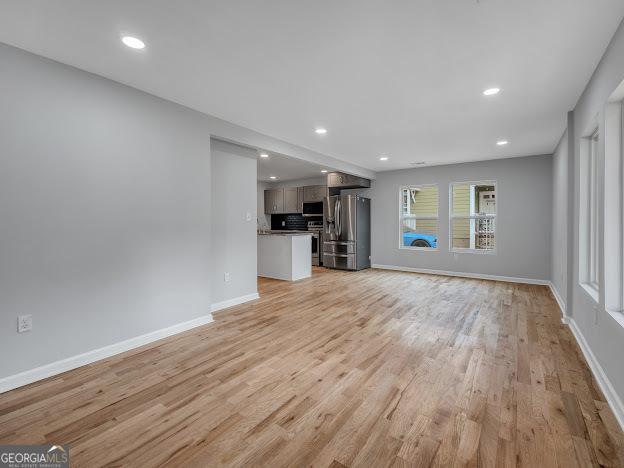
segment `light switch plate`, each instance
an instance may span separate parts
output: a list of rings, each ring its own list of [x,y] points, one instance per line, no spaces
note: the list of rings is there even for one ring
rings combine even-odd
[[[32,330],[32,317],[31,313],[26,315],[22,315],[18,316],[17,323],[17,329],[18,333],[23,333]]]

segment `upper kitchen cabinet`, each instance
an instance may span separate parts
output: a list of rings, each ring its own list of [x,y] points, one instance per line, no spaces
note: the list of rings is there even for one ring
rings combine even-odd
[[[304,186],[303,201],[306,202],[322,202],[326,195],[327,187],[323,185],[316,185],[312,186]]]
[[[327,193],[327,187],[323,185],[312,186],[285,188],[269,189],[264,191],[265,209],[265,214],[282,214],[303,213],[303,206],[304,202],[308,203],[313,202],[322,202]]]
[[[304,192],[304,187],[298,187],[297,190],[297,212],[299,213],[303,213]]]
[[[272,189],[268,190],[265,190],[264,194],[265,206],[265,214],[271,214],[284,213],[284,189]]]
[[[299,208],[298,199],[298,190],[297,186],[292,188],[284,188],[284,206],[283,213],[297,213],[302,212],[297,208]]]

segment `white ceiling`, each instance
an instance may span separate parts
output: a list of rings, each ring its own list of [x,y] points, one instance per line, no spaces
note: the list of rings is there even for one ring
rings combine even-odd
[[[270,154],[268,159],[258,158],[258,180],[268,182],[280,182],[292,180],[323,177],[325,175],[320,172],[322,168],[330,171],[334,170],[330,167],[321,167],[315,164],[282,155],[274,154]],[[277,176],[276,180],[270,179],[270,176]]]
[[[572,109],[624,14],[623,0],[394,0],[318,0],[311,2],[284,0],[173,1],[169,0],[34,0],[22,1],[0,0],[0,41],[76,66],[258,131],[373,170],[397,169],[417,160],[437,164],[552,152],[563,130],[566,110]],[[140,52],[124,47],[119,40],[123,33],[143,38],[148,47]],[[480,92],[491,85],[504,89],[497,97],[485,98]],[[327,127],[328,135],[318,136],[313,131],[318,124]],[[501,137],[511,142],[507,147],[497,147],[494,142]],[[383,164],[377,158],[384,153],[391,158]]]

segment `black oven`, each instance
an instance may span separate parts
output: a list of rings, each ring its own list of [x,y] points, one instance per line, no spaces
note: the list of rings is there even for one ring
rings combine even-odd
[[[303,202],[303,216],[309,217],[312,216],[323,216],[323,201],[319,202]]]

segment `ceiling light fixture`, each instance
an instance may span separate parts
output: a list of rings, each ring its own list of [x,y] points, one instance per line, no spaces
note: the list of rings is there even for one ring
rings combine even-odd
[[[322,168],[321,173],[326,173],[329,171],[325,169],[323,169]]]
[[[506,140],[500,140],[495,143],[499,146],[504,146],[508,144],[508,141]]]
[[[141,40],[135,37],[131,36],[125,36],[120,40],[128,47],[135,49],[141,49],[145,48],[145,43]]]
[[[497,94],[501,91],[500,88],[490,88],[483,91],[483,95],[488,96],[496,95]]]
[[[381,161],[387,161],[388,159],[388,157],[386,156],[380,156],[379,159]]]
[[[275,176],[270,176],[270,179],[274,180],[278,178]]]
[[[327,133],[327,130],[324,128],[316,128],[314,132],[320,135],[323,135]]]
[[[260,156],[262,158],[267,158],[270,156],[266,153],[261,153]]]

